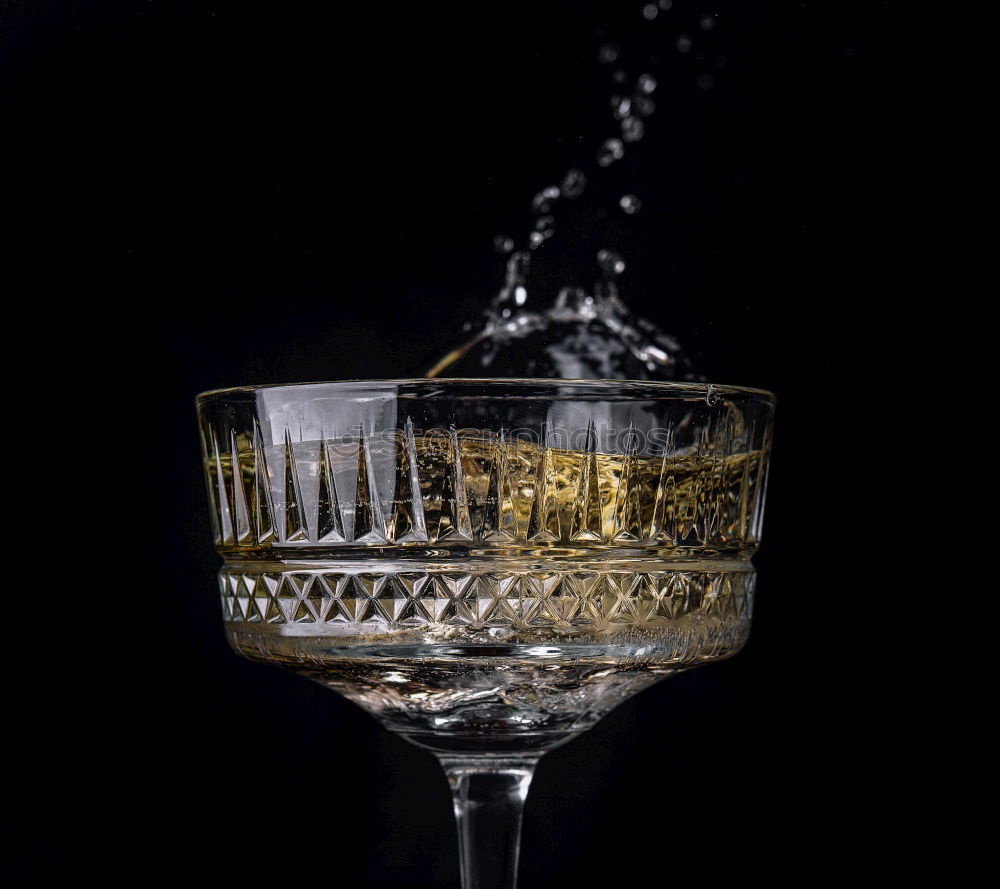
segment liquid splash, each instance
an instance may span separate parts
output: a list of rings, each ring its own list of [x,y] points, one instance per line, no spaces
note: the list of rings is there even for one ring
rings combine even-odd
[[[585,193],[589,174],[573,166],[558,183],[544,187],[530,201],[534,219],[522,248],[515,250],[515,240],[504,233],[494,239],[495,250],[508,257],[503,285],[481,317],[466,328],[474,331],[468,340],[438,360],[425,376],[665,380],[704,381],[676,340],[651,322],[632,313],[619,297],[617,281],[627,268],[626,259],[614,250],[602,249],[596,255],[598,274],[591,287],[563,286],[548,306],[529,296],[529,275],[533,257],[557,232],[558,215],[566,203]],[[615,67],[610,76],[614,91],[610,101],[610,118],[616,132],[603,138],[592,157],[596,168],[590,175],[602,175],[639,145],[656,110],[657,79],[649,70],[636,77],[629,92],[621,45],[605,41],[597,50],[598,64]],[[670,0],[640,6],[641,15],[651,25],[659,25],[673,6]],[[618,211],[631,218],[642,208],[641,196],[627,191],[618,199]],[[689,54],[696,40],[690,32],[675,33],[672,41],[678,53]],[[717,16],[705,14],[697,22],[702,34],[716,28]],[[702,90],[711,88],[712,77],[702,74],[696,82]]]
[[[425,375],[429,376],[588,379],[675,380],[703,380],[676,340],[649,321],[633,314],[618,296],[616,280],[626,269],[625,259],[611,250],[601,250],[597,256],[601,275],[591,291],[581,287],[563,287],[553,305],[536,311],[525,308],[531,254],[523,250],[510,256],[504,287],[488,311],[483,328],[467,342],[447,354]]]

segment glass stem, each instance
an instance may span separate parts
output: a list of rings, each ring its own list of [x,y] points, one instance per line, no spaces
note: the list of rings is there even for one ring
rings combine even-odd
[[[451,786],[458,831],[460,863],[463,889],[512,889],[516,886],[521,824],[524,803],[538,758],[448,756],[440,755],[440,759]]]

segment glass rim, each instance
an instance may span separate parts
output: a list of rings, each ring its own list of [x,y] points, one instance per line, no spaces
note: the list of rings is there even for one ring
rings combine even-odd
[[[196,400],[197,404],[273,389],[307,389],[316,387],[354,389],[367,387],[374,391],[395,387],[423,387],[447,389],[466,387],[472,385],[489,389],[526,388],[538,390],[539,395],[598,395],[604,393],[618,397],[633,396],[637,399],[675,396],[706,398],[713,396],[742,397],[775,405],[776,397],[771,391],[759,388],[702,382],[547,378],[438,378],[416,377],[417,378],[352,379],[288,383],[275,383],[217,388],[197,393]],[[501,397],[501,392],[495,393],[480,393],[479,397]],[[574,390],[570,393],[559,390],[567,388]],[[435,393],[431,392],[426,395],[431,398]]]

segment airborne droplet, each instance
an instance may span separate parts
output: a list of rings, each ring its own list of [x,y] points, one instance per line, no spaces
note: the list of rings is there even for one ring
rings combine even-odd
[[[655,102],[651,99],[645,96],[635,96],[632,101],[632,107],[635,113],[643,117],[647,117],[651,116],[655,109]]]
[[[644,125],[642,119],[635,117],[626,117],[621,121],[622,137],[625,142],[636,142],[642,139],[644,132]]]
[[[641,202],[639,198],[632,194],[626,194],[621,197],[619,201],[620,208],[627,214],[632,215],[638,213],[641,208]]]
[[[562,181],[561,192],[564,197],[572,199],[582,194],[586,185],[586,177],[582,171],[576,168],[571,168],[566,174]]]
[[[597,154],[597,162],[602,167],[607,167],[624,156],[624,147],[622,141],[616,138],[609,138],[601,146]]]
[[[615,95],[611,97],[612,114],[615,119],[620,120],[628,116],[631,110],[632,100],[628,97],[624,97],[620,95]]]
[[[513,250],[514,244],[513,240],[506,235],[498,234],[494,239],[493,243],[496,251],[501,254],[508,254]]]
[[[551,202],[559,198],[560,194],[560,189],[556,186],[549,186],[537,193],[532,200],[531,208],[533,213],[540,214],[548,213],[551,208]]]
[[[466,344],[450,353],[429,371],[429,376],[446,375],[628,379],[702,379],[673,340],[649,322],[632,315],[618,294],[618,284],[628,265],[622,255],[608,248],[597,252],[598,269],[589,285],[562,287],[550,274],[528,293],[529,265],[560,226],[572,220],[559,214],[582,210],[575,204],[564,208],[565,201],[580,197],[595,177],[613,176],[619,184],[603,183],[592,207],[584,197],[589,228],[567,248],[591,252],[589,233],[617,227],[622,238],[632,234],[633,216],[646,211],[627,176],[632,169],[593,173],[565,167],[563,177],[533,195],[526,238],[497,234],[492,243],[507,265],[504,283],[480,319],[464,326]],[[627,148],[645,137],[645,127],[657,106],[670,104],[652,100],[659,86],[652,73],[674,45],[678,53],[689,53],[689,74],[703,90],[711,86],[712,74],[726,62],[701,46],[710,39],[705,32],[717,27],[716,17],[693,9],[686,25],[672,26],[664,46],[655,48],[651,29],[648,43],[634,59],[612,40],[608,25],[596,26],[592,49],[602,66],[600,104],[611,100],[610,115],[615,122],[595,144],[581,132],[560,134],[558,142],[571,141],[575,148],[596,152],[596,166],[607,169],[623,158]],[[673,8],[673,0],[635,0],[631,15],[637,12],[655,28],[660,16]],[[565,250],[550,258],[563,264]],[[584,156],[576,163],[595,163]],[[691,28],[689,32],[678,34],[679,27]],[[549,293],[559,292],[554,305]]]
[[[529,242],[532,249],[535,249],[554,235],[554,219],[550,216],[542,216],[536,223],[536,230],[529,235]]]
[[[614,62],[618,59],[620,51],[620,47],[613,43],[605,43],[598,49],[598,61],[602,64],[610,64]]]
[[[616,277],[620,275],[624,272],[626,265],[624,259],[616,252],[606,249],[601,249],[597,255],[597,261],[600,268],[609,276]]]
[[[499,294],[497,300],[498,304],[510,301],[517,298],[519,290],[524,292],[530,266],[530,254],[525,251],[519,251],[511,254],[507,262],[505,281],[504,285]]]

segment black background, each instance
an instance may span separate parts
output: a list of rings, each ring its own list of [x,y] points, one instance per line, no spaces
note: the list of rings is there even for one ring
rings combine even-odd
[[[18,716],[2,864],[16,874],[95,872],[116,881],[154,876],[297,880],[358,887],[455,886],[458,859],[446,785],[432,757],[381,730],[369,716],[314,684],[237,658],[223,643],[192,404],[198,390],[241,383],[392,377],[419,373],[497,289],[503,263],[491,247],[496,231],[524,234],[531,195],[575,164],[592,173],[594,147],[612,133],[610,69],[595,62],[604,39],[620,42],[630,78],[649,68],[660,82],[646,138],[589,190],[584,262],[605,242],[626,254],[625,299],[679,337],[711,380],[771,388],[780,403],[753,638],[738,658],[667,681],[622,706],[591,732],[542,761],[528,801],[523,843],[523,888],[793,877],[803,858],[845,869],[888,805],[875,679],[854,667],[872,644],[840,610],[844,597],[871,590],[860,566],[837,561],[855,526],[864,455],[851,447],[873,408],[858,396],[882,322],[897,310],[878,259],[886,215],[887,4],[680,0],[650,24],[636,3],[372,4],[205,2],[2,2],[0,6],[0,107],[5,115],[3,155],[18,238],[5,240],[11,258],[30,260],[19,293],[35,355],[20,408],[50,447],[48,495],[76,511],[53,543],[51,513],[37,524],[38,552],[21,561],[19,612],[28,623],[13,709]],[[539,287],[591,273],[558,234],[540,259]],[[640,195],[644,210],[630,222],[613,205],[625,189]],[[31,391],[59,404],[59,436]],[[678,33],[695,35],[691,53],[676,52]],[[698,31],[704,12],[719,13],[714,30]]]

